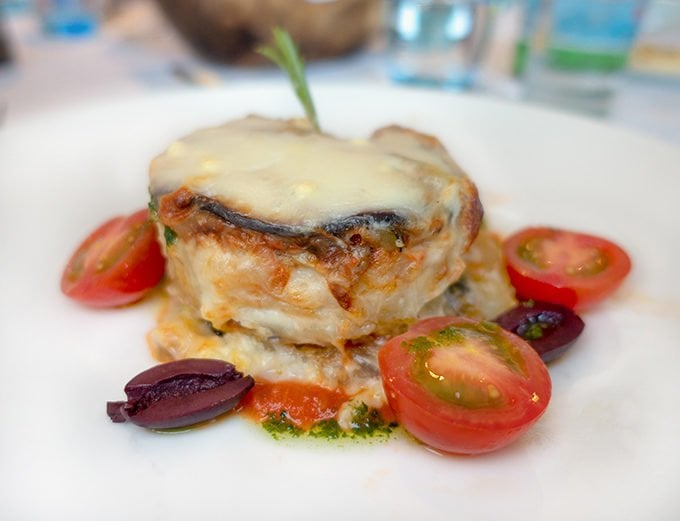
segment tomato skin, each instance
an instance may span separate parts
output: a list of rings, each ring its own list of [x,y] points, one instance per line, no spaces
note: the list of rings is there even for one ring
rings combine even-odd
[[[621,247],[606,239],[587,234],[546,227],[535,227],[521,230],[504,240],[503,249],[511,282],[522,298],[553,303],[580,310],[589,308],[606,298],[618,288],[630,271],[631,267],[630,257]],[[536,248],[533,254],[534,260],[525,254],[528,245]],[[578,270],[585,267],[585,272]],[[598,259],[596,263],[591,260]]]
[[[165,273],[165,260],[156,237],[155,227],[149,218],[148,209],[142,209],[127,217],[121,216],[110,219],[101,225],[84,240],[71,257],[63,273],[61,281],[61,290],[67,296],[92,307],[116,307],[132,303],[142,298],[145,294],[159,283]]]
[[[465,368],[463,364],[449,366],[447,374],[470,386],[494,384],[502,396],[502,406],[466,407],[453,403],[431,393],[412,374],[416,358],[404,344],[416,338],[430,335],[449,327],[474,327],[480,323],[459,317],[436,317],[419,321],[406,333],[390,340],[379,352],[379,362],[387,399],[400,424],[416,438],[425,444],[444,452],[462,454],[478,454],[492,451],[506,446],[527,430],[541,417],[549,402],[551,394],[551,381],[546,367],[531,347],[520,338],[498,327],[498,335],[513,346],[523,369],[523,376],[503,366],[488,352],[473,349],[472,357],[465,354],[469,346],[461,350],[453,345],[435,349],[460,351],[460,360],[473,362]],[[471,366],[475,366],[468,375],[464,374]]]

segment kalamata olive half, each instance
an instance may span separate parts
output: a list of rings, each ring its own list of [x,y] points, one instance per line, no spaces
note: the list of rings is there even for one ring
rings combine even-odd
[[[155,366],[139,374],[129,381],[125,387],[127,401],[107,402],[107,414],[114,423],[130,422],[139,426],[152,429],[169,429],[188,426],[214,418],[235,408],[254,385],[253,377],[242,375],[232,364],[221,360],[209,359],[183,359]]]
[[[527,301],[504,313],[495,319],[500,326],[526,340],[537,352],[545,363],[556,359],[564,353],[581,333],[584,327],[584,321],[570,309],[556,304],[532,301]]]

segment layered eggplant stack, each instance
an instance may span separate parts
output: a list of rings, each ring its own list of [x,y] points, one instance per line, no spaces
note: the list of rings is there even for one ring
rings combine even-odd
[[[214,128],[200,130],[174,143],[150,165],[150,189],[168,265],[168,303],[149,339],[157,356],[162,359],[199,356],[227,358],[241,370],[269,380],[299,379],[356,392],[367,387],[375,376],[375,350],[383,337],[396,334],[418,317],[428,303],[441,297],[461,276],[466,265],[462,257],[478,233],[482,210],[475,187],[436,138],[396,126],[380,129],[367,140],[343,140],[313,131],[305,120],[275,120],[252,116]]]

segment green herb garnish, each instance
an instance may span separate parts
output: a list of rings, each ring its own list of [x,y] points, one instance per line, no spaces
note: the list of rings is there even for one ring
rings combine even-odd
[[[171,228],[167,226],[164,226],[164,238],[167,246],[170,246],[175,243],[175,242],[177,238],[177,233]]]
[[[263,428],[269,432],[274,439],[278,439],[282,436],[290,436],[297,437],[301,435],[304,431],[298,427],[290,420],[286,411],[281,411],[278,416],[272,412],[262,424]]]
[[[314,424],[308,432],[308,435],[315,438],[336,439],[347,437],[347,433],[342,429],[336,420],[329,419],[327,420],[323,420]]]
[[[426,352],[435,347],[435,343],[427,337],[421,336],[402,342],[402,347],[407,349],[414,353],[422,352]]]
[[[316,132],[320,132],[320,128],[316,112],[306,78],[305,71],[304,62],[300,55],[297,47],[288,32],[278,27],[272,30],[273,38],[273,46],[262,46],[257,49],[258,53],[271,60],[287,73],[293,86],[294,90],[306,113],[307,118],[310,122]]]
[[[305,437],[330,440],[353,440],[371,438],[388,438],[398,424],[385,421],[377,409],[370,407],[363,402],[353,408],[350,427],[350,431],[343,430],[336,419],[327,419],[316,422],[308,429],[298,427],[290,418],[285,410],[277,413],[271,412],[261,424],[264,429],[276,440],[287,438],[300,438]]]
[[[151,197],[148,206],[150,218],[151,220],[156,221],[158,220],[158,212],[157,208],[156,203],[153,197]]]
[[[527,329],[522,332],[520,336],[526,340],[536,340],[542,338],[544,335],[544,330],[550,325],[538,323],[532,323]]]
[[[382,417],[377,409],[368,407],[363,401],[354,410],[352,416],[351,425],[352,433],[356,436],[365,438],[370,436],[389,435],[397,424],[388,424]]]

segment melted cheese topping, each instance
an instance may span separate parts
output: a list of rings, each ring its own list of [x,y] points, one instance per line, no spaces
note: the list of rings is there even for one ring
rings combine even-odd
[[[312,225],[364,212],[387,210],[419,215],[430,204],[440,199],[454,199],[456,190],[452,176],[443,169],[435,157],[424,163],[423,151],[394,150],[390,147],[369,141],[344,141],[325,135],[311,133],[307,127],[291,127],[290,122],[248,117],[215,128],[200,130],[170,145],[165,152],[153,161],[150,172],[151,191],[158,194],[172,191],[184,186],[194,192],[217,200],[230,209],[268,221],[299,225]]]

